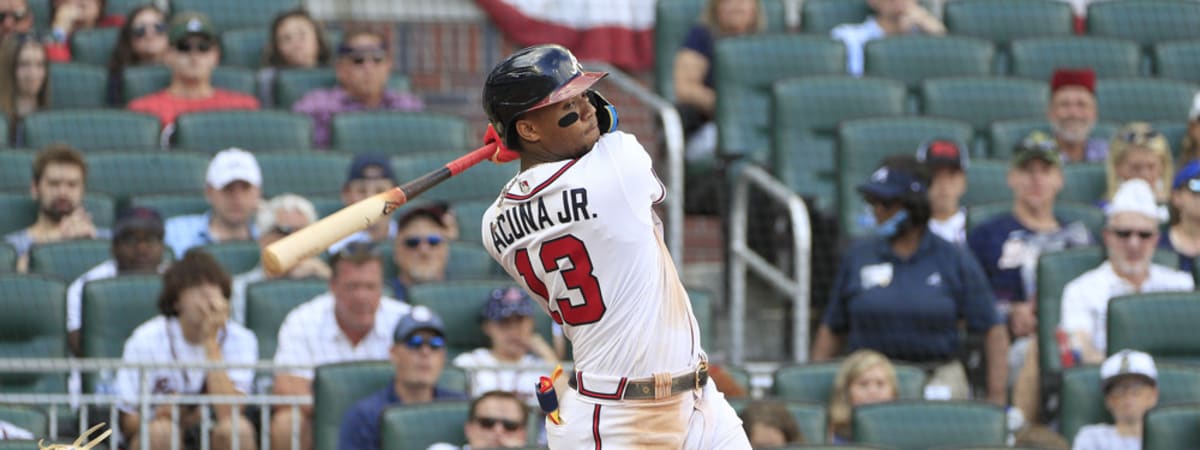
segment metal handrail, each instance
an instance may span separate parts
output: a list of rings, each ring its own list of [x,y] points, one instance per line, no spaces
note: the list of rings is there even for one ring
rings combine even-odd
[[[808,360],[809,315],[811,277],[810,273],[812,240],[809,213],[802,198],[762,168],[747,163],[736,174],[730,212],[730,240],[729,275],[731,322],[731,360],[735,365],[745,363],[746,277],[747,268],[751,269],[776,289],[791,297],[793,312],[793,361],[804,362]],[[792,234],[792,274],[787,274],[750,249],[747,243],[747,232],[749,193],[752,185],[785,206],[789,215]]]
[[[583,63],[591,69],[608,72],[606,79],[654,110],[662,122],[667,162],[667,177],[666,186],[668,193],[666,204],[666,217],[664,221],[666,244],[677,268],[683,267],[684,194],[684,135],[681,119],[673,104],[650,90],[635,79],[609,63],[592,61]]]

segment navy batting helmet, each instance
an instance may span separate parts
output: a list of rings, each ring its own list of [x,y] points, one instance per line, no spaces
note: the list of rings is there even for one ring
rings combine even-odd
[[[522,114],[587,92],[592,85],[608,74],[603,72],[585,72],[572,53],[563,46],[552,44],[532,46],[519,50],[497,65],[488,76],[483,91],[483,107],[496,131],[508,148],[519,149],[519,143],[514,128],[515,123]]]

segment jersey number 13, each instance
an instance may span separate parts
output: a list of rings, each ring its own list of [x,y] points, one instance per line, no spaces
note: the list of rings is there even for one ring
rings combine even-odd
[[[549,305],[550,315],[556,323],[575,326],[593,323],[599,320],[606,311],[598,279],[594,276],[591,258],[584,243],[573,235],[567,235],[542,243],[538,259],[548,277],[555,271],[561,276],[566,287],[578,291],[583,300],[581,304],[573,304],[569,298],[557,298]],[[515,251],[515,263],[518,271],[532,292],[549,302],[551,301],[546,285],[535,274],[528,249],[523,248]],[[569,267],[563,268],[559,262],[564,259],[568,261]]]

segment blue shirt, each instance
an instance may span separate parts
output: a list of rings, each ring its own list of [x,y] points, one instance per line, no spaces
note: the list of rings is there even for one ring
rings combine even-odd
[[[1161,230],[1158,246],[1160,248],[1172,251],[1178,255],[1178,265],[1180,271],[1191,274],[1194,268],[1194,257],[1190,257],[1179,252],[1173,245],[1170,239],[1169,232],[1169,227],[1166,227]]]
[[[704,79],[704,85],[710,88],[714,86],[713,74],[714,58],[714,38],[707,26],[701,25],[696,25],[689,31],[684,40],[682,48],[694,51],[702,55],[709,63]]]
[[[1011,212],[984,223],[968,231],[968,245],[986,274],[996,298],[1002,302],[1023,302],[1031,298],[1036,288],[1036,265],[1038,256],[1042,253],[1090,245],[1094,242],[1089,232],[1081,223],[1073,223],[1053,232],[1038,233],[1022,225]],[[1066,223],[1060,216],[1055,218],[1060,225]]]
[[[182,258],[189,248],[216,243],[209,231],[211,211],[202,214],[171,217],[165,221],[165,228],[164,243],[172,248],[177,259]],[[257,240],[259,235],[255,225],[251,222],[249,226],[252,239]]]
[[[339,450],[375,450],[380,448],[381,442],[381,427],[380,420],[385,409],[404,404],[395,392],[393,385],[389,384],[386,388],[380,390],[362,399],[349,409],[344,416],[340,430],[338,444]],[[468,398],[464,393],[447,390],[434,386],[434,401],[455,400],[467,400]]]
[[[997,324],[993,297],[979,264],[966,251],[926,231],[914,254],[905,260],[897,256],[885,238],[871,237],[858,241],[848,249],[838,270],[829,304],[821,322],[836,333],[847,333],[850,351],[865,348],[877,350],[891,358],[912,362],[944,361],[955,357],[959,351],[958,320],[965,319],[968,329],[973,332],[982,332]]]

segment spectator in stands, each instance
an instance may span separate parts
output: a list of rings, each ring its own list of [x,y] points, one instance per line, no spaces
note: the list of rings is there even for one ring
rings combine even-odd
[[[449,259],[449,238],[448,233],[451,228],[445,219],[449,212],[442,206],[436,204],[427,206],[413,208],[405,212],[397,221],[397,233],[394,243],[393,260],[398,270],[391,282],[394,294],[401,298],[406,298],[407,287],[415,285],[445,280],[447,263]]]
[[[29,8],[27,0],[0,0],[0,37],[17,33],[28,33],[33,31],[33,13]]]
[[[1200,159],[1200,92],[1193,97],[1193,104],[1189,113],[1187,131],[1181,140],[1179,156],[1177,162],[1182,165],[1187,164],[1196,159]]]
[[[1098,109],[1095,94],[1095,73],[1090,69],[1060,69],[1055,71],[1051,79],[1051,92],[1046,115],[1052,129],[1064,163],[1081,162],[1099,162],[1105,160],[1108,150],[1108,143],[1103,139],[1090,137],[1098,119]]]
[[[1195,257],[1200,256],[1200,160],[1192,160],[1180,169],[1173,182],[1170,202],[1173,218],[1167,232],[1162,235],[1158,244],[1159,248],[1167,249],[1179,255],[1179,270],[1188,273],[1193,273]]]
[[[687,143],[686,156],[691,159],[712,157],[716,147],[716,125],[712,121],[715,116],[716,94],[714,90],[713,67],[715,41],[720,38],[757,33],[765,30],[767,21],[759,0],[707,0],[699,24],[693,26],[685,38],[682,46],[675,54],[673,73],[674,94],[682,122]]]
[[[316,221],[317,215],[314,207],[310,201],[298,195],[292,194],[282,194],[269,200],[257,213],[256,226],[260,230],[259,247],[263,248]],[[329,279],[331,272],[329,265],[315,255],[299,262],[284,274],[279,276],[273,276],[266,273],[261,264],[247,272],[237,275],[233,278],[231,302],[233,320],[238,323],[244,323],[246,303],[246,290],[249,285],[263,280],[285,278],[291,279],[314,278]]]
[[[274,104],[274,84],[279,70],[290,69],[309,69],[329,65],[332,52],[322,26],[303,7],[283,12],[276,16],[272,23],[267,44],[264,49],[263,68],[258,75],[259,96],[269,104]]]
[[[940,392],[941,397],[964,399],[968,397],[969,387],[964,366],[957,358],[960,346],[960,321],[964,322],[968,332],[986,334],[987,398],[998,405],[1004,403],[1008,365],[1005,360],[1008,344],[1007,333],[996,317],[994,296],[977,261],[964,250],[928,232],[930,209],[927,189],[929,178],[924,166],[911,155],[897,155],[888,158],[858,189],[871,208],[876,220],[875,235],[856,242],[844,253],[812,351],[813,361],[831,360],[846,343],[849,350],[874,349],[893,359],[911,362],[925,367],[929,374],[927,390]]]
[[[312,116],[314,125],[313,136],[316,146],[324,147],[330,143],[330,128],[333,115],[344,112],[372,110],[417,111],[425,107],[420,97],[387,89],[392,63],[391,50],[384,35],[368,30],[355,30],[347,33],[337,49],[337,58],[334,66],[338,84],[336,87],[316,89],[308,93],[293,105],[292,110]]]
[[[278,333],[278,347],[274,356],[274,364],[310,367],[345,361],[388,359],[396,326],[402,317],[408,314],[410,308],[407,304],[383,295],[383,260],[370,243],[353,243],[331,256],[332,275],[329,284],[331,290],[293,309],[284,320]],[[312,368],[280,371],[275,374],[273,392],[280,395],[311,395],[314,372]],[[275,449],[290,449],[292,422],[291,407],[278,407],[272,417],[271,440]],[[307,450],[312,448],[312,406],[300,407],[301,448]]]
[[[23,119],[31,114],[49,107],[51,91],[49,77],[49,64],[45,47],[30,35],[14,34],[5,37],[0,44],[0,106],[9,125],[9,134],[5,137],[18,146],[23,145]]]
[[[230,278],[211,255],[197,249],[190,251],[163,274],[163,286],[158,303],[160,314],[139,326],[125,342],[122,359],[126,363],[204,362],[242,364],[252,364],[258,362],[258,344],[255,334],[229,319]],[[164,368],[147,370],[152,394],[239,396],[251,393],[254,369],[180,369]],[[230,448],[235,426],[239,448],[255,450],[254,425],[240,414],[238,406],[218,405],[212,410],[215,421],[210,437],[214,448]],[[118,371],[116,393],[120,398],[120,424],[122,433],[132,441],[127,448],[139,448],[139,412],[137,406],[141,390],[139,370],[130,368]],[[172,429],[170,405],[152,405],[154,417],[148,423],[150,448],[161,449],[171,448]],[[201,409],[194,405],[183,405],[180,411],[180,424],[186,448],[196,448],[201,430]]]
[[[965,210],[960,201],[967,188],[965,171],[970,161],[965,147],[952,140],[946,139],[936,139],[923,144],[918,150],[917,159],[925,164],[931,175],[931,181],[929,189],[929,199],[932,213],[929,224],[930,231],[948,241],[961,246],[966,246],[966,217]]]
[[[804,444],[806,440],[794,418],[783,403],[777,401],[763,400],[757,400],[748,404],[740,415],[743,422],[743,427],[750,441],[752,448],[758,449],[784,447],[790,445]]]
[[[390,406],[419,404],[449,400],[465,400],[467,395],[437,386],[437,382],[444,367],[446,355],[445,329],[441,318],[424,306],[417,306],[401,319],[394,330],[390,356],[396,372],[393,384],[360,400],[345,413],[340,430],[338,448],[345,449],[371,450],[380,448],[381,417],[384,410]]]
[[[1093,424],[1082,427],[1075,436],[1073,448],[1077,450],[1120,450],[1141,449],[1144,430],[1144,418],[1147,412],[1155,407],[1159,398],[1156,366],[1152,357],[1144,352],[1125,349],[1105,359],[1100,369],[1103,386],[1105,406],[1114,419],[1115,424]]]
[[[471,377],[471,395],[476,396],[488,391],[501,390],[516,393],[522,401],[532,406],[537,406],[536,389],[539,377],[549,372],[558,359],[554,349],[535,330],[534,316],[536,306],[527,294],[517,286],[494,289],[490,294],[481,314],[481,328],[490,341],[490,347],[477,349],[454,357],[453,364],[468,371]],[[499,368],[503,364],[509,368]]]
[[[83,207],[88,167],[82,153],[64,144],[52,144],[39,152],[33,162],[30,192],[37,205],[37,219],[30,227],[5,235],[5,241],[14,247],[18,254],[18,271],[24,272],[27,267],[29,251],[32,245],[76,239],[106,239],[112,236],[109,230],[97,228],[87,210]]]
[[[72,58],[69,43],[71,35],[78,30],[97,28],[119,27],[124,24],[125,18],[118,14],[104,16],[106,0],[50,0],[52,22],[51,36],[52,40],[47,46],[47,52],[51,61],[58,62],[69,62]]]
[[[164,127],[171,127],[179,115],[192,112],[219,110],[245,109],[256,110],[260,106],[257,99],[249,95],[214,87],[211,80],[213,72],[220,60],[220,47],[216,32],[206,16],[193,12],[180,12],[173,17],[168,27],[169,46],[163,59],[171,71],[170,84],[163,90],[137,98],[129,103],[130,110],[152,114],[159,118]]]
[[[845,44],[847,57],[847,73],[858,77],[864,73],[865,47],[868,41],[893,36],[911,34],[921,34],[939,36],[946,33],[946,28],[938,18],[923,7],[915,0],[868,0],[867,3],[874,13],[861,24],[842,24],[831,30],[831,36]]]
[[[1173,159],[1169,143],[1164,135],[1145,122],[1132,122],[1123,126],[1111,140],[1106,164],[1107,186],[1105,200],[1111,199],[1120,185],[1129,179],[1138,178],[1145,180],[1154,192],[1154,201],[1160,205],[1167,203],[1174,172]]]
[[[167,35],[166,14],[156,6],[147,3],[134,9],[128,14],[129,19],[121,28],[108,63],[108,104],[115,106],[124,106],[122,82],[124,71],[127,67],[143,65],[154,65],[163,63],[169,46]]]
[[[256,159],[251,153],[234,147],[217,153],[209,163],[206,174],[205,197],[211,207],[210,211],[200,214],[173,217],[167,220],[165,241],[179,258],[192,247],[229,241],[258,239],[260,233],[252,221],[260,203],[262,175]]]
[[[341,192],[341,199],[344,205],[348,206],[364,199],[396,187],[395,175],[389,160],[386,156],[371,154],[360,154],[355,156],[349,167],[346,179]],[[396,222],[388,221],[378,221],[330,246],[329,253],[335,253],[348,244],[354,242],[372,242],[377,243],[394,238],[397,230]]]
[[[67,320],[68,342],[71,352],[77,356],[81,356],[80,335],[82,320],[83,289],[85,284],[92,281],[130,274],[143,273],[161,273],[167,269],[170,259],[164,257],[164,226],[161,216],[153,209],[142,207],[134,207],[123,210],[119,215],[114,226],[112,237],[111,258],[92,268],[74,280],[69,286],[67,296]]]
[[[828,407],[829,428],[829,442],[836,444],[851,442],[851,421],[854,407],[863,405],[897,400],[899,395],[897,377],[894,367],[887,357],[876,351],[863,349],[854,352],[844,359],[835,378]]]
[[[467,439],[467,444],[461,447],[445,443],[436,443],[427,450],[459,450],[509,448],[526,448],[528,442],[527,433],[528,409],[515,394],[510,391],[493,390],[484,393],[471,402],[468,418],[464,425],[464,433]]]
[[[1106,346],[1106,313],[1109,299],[1126,294],[1166,291],[1191,291],[1195,285],[1191,274],[1151,263],[1159,237],[1159,224],[1167,218],[1155,204],[1152,189],[1143,179],[1135,178],[1123,183],[1117,192],[1107,212],[1107,224],[1102,236],[1108,258],[1105,262],[1068,283],[1063,290],[1060,328],[1068,333],[1073,350],[1078,351],[1084,365],[1103,362]]]

